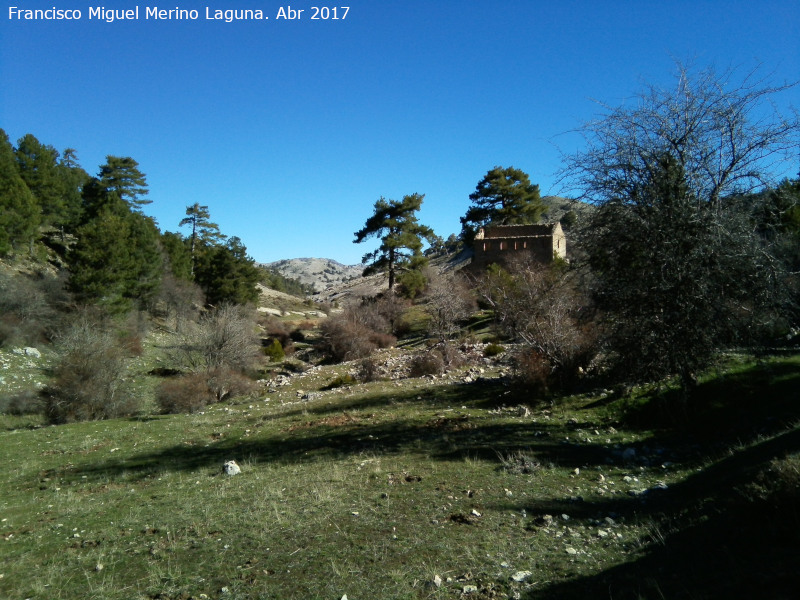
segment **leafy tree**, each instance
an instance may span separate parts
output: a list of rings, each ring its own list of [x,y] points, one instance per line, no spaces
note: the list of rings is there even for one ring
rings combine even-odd
[[[32,243],[37,231],[40,221],[40,210],[35,198],[20,175],[13,148],[6,133],[0,128],[0,256],[7,254],[19,243]]]
[[[475,191],[469,197],[472,202],[465,216],[461,218],[462,228],[462,237],[467,244],[471,245],[479,228],[487,225],[530,224],[538,222],[546,207],[541,200],[538,185],[532,184],[527,173],[513,167],[504,168],[497,165],[488,172],[477,185]]]
[[[218,305],[224,303],[245,304],[257,301],[259,294],[257,286],[260,276],[259,270],[255,267],[253,259],[247,255],[246,248],[238,237],[234,236],[228,239],[225,245],[207,246],[203,252],[198,254],[198,260],[195,273],[195,280],[203,290],[206,296],[206,302],[211,305]]]
[[[580,236],[596,278],[595,297],[606,316],[607,341],[624,376],[642,380],[677,374],[687,392],[694,384],[697,371],[706,366],[722,346],[745,342],[764,325],[770,324],[779,290],[778,264],[753,226],[750,207],[734,193],[751,190],[769,181],[775,160],[797,148],[798,123],[775,114],[764,116],[768,99],[783,88],[765,87],[751,75],[738,85],[731,85],[732,72],[719,77],[711,68],[694,75],[681,66],[676,88],[672,92],[650,87],[641,94],[639,103],[614,109],[602,119],[585,125],[586,148],[567,159],[564,175],[573,179],[585,197],[600,206]]]
[[[196,203],[186,208],[186,217],[180,221],[179,226],[191,225],[190,245],[191,265],[191,273],[194,274],[194,269],[196,261],[196,250],[198,241],[204,244],[215,244],[224,240],[226,236],[222,235],[217,224],[210,221],[210,214],[207,206],[202,206]]]
[[[140,211],[142,206],[152,203],[150,199],[144,198],[149,194],[145,175],[138,170],[139,163],[130,157],[119,157],[108,154],[106,164],[101,166],[98,176],[98,181],[101,188],[107,192],[115,194],[118,198],[125,202],[131,210]]]
[[[133,212],[128,216],[129,226],[129,236],[127,241],[132,262],[132,269],[126,289],[126,294],[142,308],[151,308],[153,302],[158,295],[164,271],[163,256],[160,244],[160,233],[154,219],[137,212]]]
[[[425,195],[413,194],[405,196],[402,201],[388,200],[382,197],[374,204],[374,214],[368,218],[364,227],[355,233],[354,243],[360,243],[373,236],[381,238],[381,244],[378,249],[363,256],[362,263],[368,265],[363,274],[367,275],[382,270],[387,270],[389,279],[389,289],[393,288],[398,271],[404,271],[411,268],[419,269],[424,266],[425,260],[422,254],[423,239],[430,241],[434,240],[434,233],[429,227],[419,224],[416,216]]]

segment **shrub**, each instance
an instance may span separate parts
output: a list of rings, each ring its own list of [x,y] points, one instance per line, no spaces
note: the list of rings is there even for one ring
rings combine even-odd
[[[449,343],[443,343],[438,346],[446,369],[462,367],[467,361],[464,355],[453,345]]]
[[[112,418],[132,414],[138,410],[140,401],[123,386],[126,371],[125,352],[114,334],[84,313],[56,340],[55,349],[56,353],[52,382],[46,392],[45,410],[49,420],[54,423]]]
[[[410,361],[409,370],[410,377],[419,377],[427,375],[437,375],[442,373],[445,368],[445,363],[440,351],[432,350],[416,356]]]
[[[359,364],[357,376],[358,380],[364,383],[378,381],[379,379],[379,369],[377,361],[372,358],[364,358]]]
[[[350,373],[338,376],[332,381],[321,389],[324,390],[328,390],[333,389],[347,385],[353,385],[359,382],[353,377]]]
[[[483,352],[484,356],[489,357],[493,357],[503,353],[505,350],[504,346],[496,343],[490,343],[485,347]]]
[[[754,482],[750,487],[757,497],[770,503],[775,508],[791,508],[795,511],[800,502],[800,454],[796,453],[782,458],[775,458],[758,474]]]
[[[552,379],[553,371],[550,361],[545,356],[538,352],[528,349],[519,351],[514,359],[515,373],[517,381],[535,395],[540,396],[546,396],[549,392]]]
[[[44,401],[40,393],[34,390],[25,390],[10,396],[0,398],[0,413],[20,416],[43,413],[45,406]]]
[[[223,368],[218,368],[206,374],[207,386],[213,398],[216,402],[220,402],[230,399],[246,396],[254,390],[254,382],[239,372]]]
[[[271,342],[267,343],[263,349],[265,356],[272,362],[277,362],[282,361],[285,357],[285,352],[280,342],[277,338],[273,338]]]
[[[200,374],[190,374],[163,381],[156,390],[156,401],[162,413],[167,414],[195,413],[201,410],[213,400],[205,377]]]

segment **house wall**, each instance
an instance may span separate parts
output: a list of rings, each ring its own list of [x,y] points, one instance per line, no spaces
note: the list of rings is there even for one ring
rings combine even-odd
[[[551,263],[556,255],[566,259],[566,240],[560,223],[543,225],[518,225],[490,227],[479,231],[475,238],[474,245],[474,254],[472,265],[474,269],[483,269],[493,263],[504,265],[510,260],[517,257],[526,258],[547,264]]]

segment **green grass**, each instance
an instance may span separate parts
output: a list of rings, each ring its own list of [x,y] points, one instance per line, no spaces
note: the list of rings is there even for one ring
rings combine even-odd
[[[426,378],[319,389],[344,372],[341,366],[316,368],[293,378],[292,384],[243,404],[217,405],[198,415],[159,416],[45,427],[34,417],[0,417],[0,598],[186,599],[191,598],[408,598],[642,598],[791,597],[796,590],[800,512],[792,478],[774,495],[764,483],[793,470],[800,447],[800,356],[737,361],[708,374],[689,405],[675,415],[673,391],[640,388],[625,396],[577,395],[542,404],[498,380],[433,386]],[[221,471],[224,460],[238,461],[243,474],[227,478]],[[297,391],[316,391],[311,400],[300,401]],[[519,583],[511,577],[525,570],[531,573]],[[527,417],[517,408],[522,402],[532,408]],[[774,465],[788,455],[787,469]]]

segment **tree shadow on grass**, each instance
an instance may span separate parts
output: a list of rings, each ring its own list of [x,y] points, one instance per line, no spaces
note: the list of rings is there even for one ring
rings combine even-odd
[[[592,575],[554,584],[529,592],[528,599],[612,598],[616,599],[709,598],[797,598],[797,575],[800,571],[800,491],[794,488],[787,494],[761,497],[749,488],[760,474],[767,473],[771,460],[800,452],[800,429],[794,429],[734,454],[692,475],[679,484],[638,497],[567,505],[559,499],[530,503],[523,506],[502,506],[497,509],[525,510],[535,515],[568,512],[572,519],[601,519],[612,514],[623,521],[650,524],[654,531],[644,555],[635,560]]]
[[[756,437],[775,433],[800,420],[800,364],[788,362],[757,364],[737,372],[722,373],[692,390],[688,399],[683,398],[679,389],[658,390],[634,401],[626,401],[622,426],[633,429],[656,429],[675,435],[681,435],[701,440],[706,444],[718,442],[728,443],[753,441]]]
[[[539,459],[568,466],[607,463],[610,459],[609,450],[599,445],[565,445],[553,440],[561,438],[558,426],[543,425],[533,428],[529,422],[473,423],[468,417],[436,418],[424,422],[410,421],[374,422],[369,417],[327,418],[297,424],[294,428],[266,437],[215,440],[206,446],[178,444],[154,452],[137,454],[126,458],[108,460],[84,466],[75,471],[75,476],[108,477],[125,473],[127,477],[145,477],[155,472],[170,471],[190,471],[211,467],[221,467],[225,460],[246,460],[256,463],[292,464],[366,454],[393,455],[404,452],[421,453],[436,460],[448,461],[468,457],[500,462],[502,455],[523,449],[533,449]]]
[[[191,440],[152,452],[117,458],[81,467],[76,476],[107,477],[124,473],[129,478],[145,477],[161,471],[189,471],[211,467],[221,467],[224,461],[233,459],[262,463],[287,464],[365,454],[391,455],[403,452],[420,453],[437,460],[450,461],[468,457],[500,462],[504,456],[520,450],[532,450],[540,461],[572,467],[610,463],[620,458],[602,444],[576,444],[564,442],[565,434],[576,426],[553,423],[535,423],[526,419],[508,419],[473,410],[476,405],[486,408],[501,404],[502,384],[488,383],[475,386],[449,386],[341,399],[332,404],[312,403],[274,417],[290,424],[282,431],[250,438],[220,438],[203,445]],[[390,406],[396,418],[388,420],[378,409]],[[303,420],[291,419],[303,415]]]

